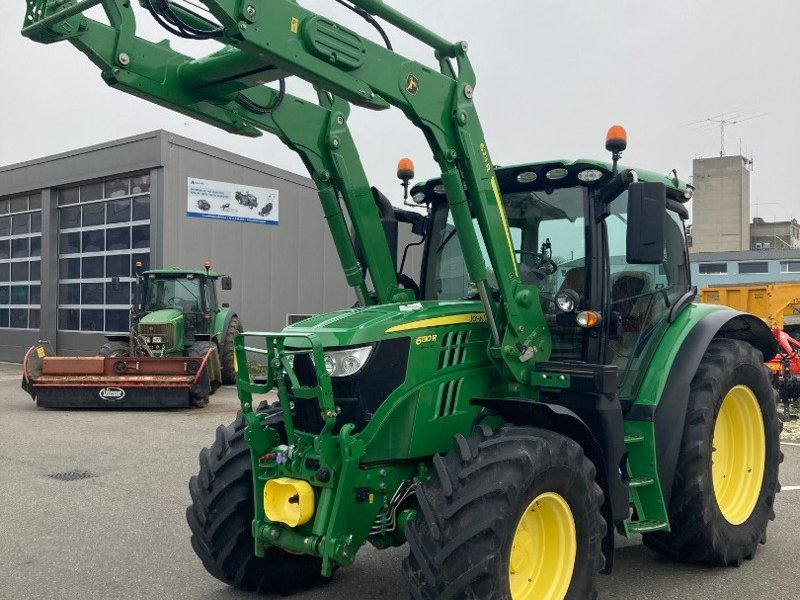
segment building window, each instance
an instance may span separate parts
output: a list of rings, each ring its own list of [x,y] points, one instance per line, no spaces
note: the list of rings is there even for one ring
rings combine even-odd
[[[59,235],[58,250],[59,256],[58,329],[68,331],[126,333],[129,328],[129,315],[134,277],[134,262],[141,261],[145,269],[149,268],[150,256],[150,179],[149,172],[115,177],[100,181],[88,182],[62,189],[58,191]],[[115,276],[120,278],[120,290],[112,290],[110,281]]]
[[[40,323],[41,212],[41,196],[39,191],[10,197],[0,198],[0,328],[29,329],[39,329]]]
[[[781,263],[781,273],[800,273],[800,261],[787,261]]]
[[[739,263],[739,274],[768,274],[769,271],[767,262],[747,262],[745,263]]]
[[[699,273],[706,275],[727,274],[727,263],[703,263],[699,265]]]

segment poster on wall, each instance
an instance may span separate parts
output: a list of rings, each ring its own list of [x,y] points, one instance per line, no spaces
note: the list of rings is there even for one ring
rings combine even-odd
[[[190,177],[188,179],[187,216],[272,225],[277,225],[279,216],[279,190],[224,182],[220,182]]]

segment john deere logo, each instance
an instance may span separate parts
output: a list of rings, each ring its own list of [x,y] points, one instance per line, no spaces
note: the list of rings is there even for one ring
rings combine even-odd
[[[406,89],[408,93],[412,95],[416,95],[419,89],[419,82],[417,78],[412,74],[408,74],[406,81]]]
[[[106,387],[99,390],[99,395],[101,399],[112,402],[123,399],[125,396],[125,392],[122,388],[114,387]]]

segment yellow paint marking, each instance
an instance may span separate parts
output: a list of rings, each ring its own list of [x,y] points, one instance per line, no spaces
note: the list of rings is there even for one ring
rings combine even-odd
[[[385,333],[393,333],[422,328],[461,324],[482,323],[486,323],[486,315],[483,313],[464,313],[462,314],[424,319],[394,326],[386,330]]]
[[[290,28],[292,33],[297,34],[299,29],[299,21],[297,17],[292,17],[291,19],[291,23]]]
[[[495,176],[491,176],[491,186],[497,203],[504,229],[515,273],[518,278],[519,275],[515,253],[511,239],[510,232],[499,189]]]

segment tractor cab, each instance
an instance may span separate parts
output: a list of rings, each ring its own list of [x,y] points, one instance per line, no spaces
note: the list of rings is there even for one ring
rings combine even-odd
[[[139,332],[154,352],[166,354],[183,354],[185,349],[200,341],[210,341],[214,333],[214,325],[217,315],[222,308],[217,301],[216,282],[220,275],[210,270],[210,266],[204,270],[185,270],[177,268],[146,271],[139,278],[139,289],[134,303],[138,314]],[[221,276],[222,289],[231,290],[231,277]]]
[[[592,160],[565,161],[557,160],[495,169],[507,225],[507,241],[513,250],[521,282],[538,287],[539,302],[552,338],[551,360],[616,365],[620,397],[633,399],[649,360],[667,327],[670,309],[692,297],[683,221],[689,216],[683,204],[691,195],[686,185],[651,172],[623,170],[615,175],[615,165]],[[452,215],[441,181],[437,179],[416,185],[411,191],[414,202],[427,206],[429,213],[420,286],[420,300],[479,300],[478,289],[470,279]],[[492,298],[500,302],[498,282],[493,272],[488,272]],[[486,265],[491,265],[476,218],[473,222]],[[661,250],[654,254],[649,248],[654,245]]]

